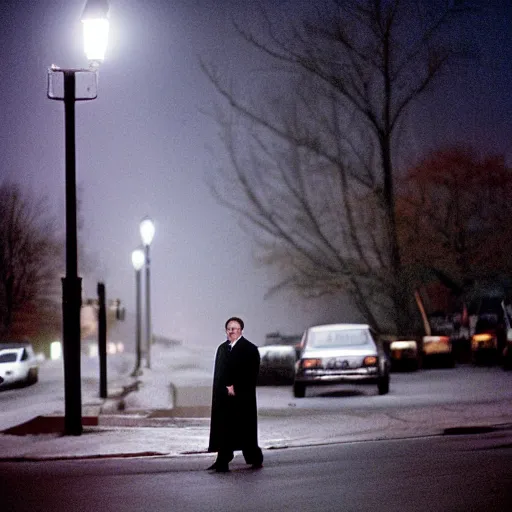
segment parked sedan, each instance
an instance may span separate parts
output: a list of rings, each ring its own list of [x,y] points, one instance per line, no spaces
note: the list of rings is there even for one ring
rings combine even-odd
[[[288,384],[293,383],[295,372],[296,355],[295,348],[291,346],[281,345],[266,345],[259,348],[261,361],[258,379],[258,384],[262,385],[267,384]]]
[[[422,341],[422,356],[423,366],[425,367],[436,362],[441,362],[445,367],[452,368],[455,364],[455,359],[453,354],[451,338],[446,335],[430,335],[428,336],[423,336]]]
[[[392,364],[395,368],[402,367],[417,370],[419,366],[419,359],[418,344],[416,340],[410,338],[406,339],[396,339],[390,343],[390,351]]]
[[[304,398],[307,387],[321,385],[344,384],[376,384],[380,395],[388,393],[390,378],[390,362],[383,349],[369,325],[363,324],[333,324],[315,326],[308,328],[302,337],[302,350],[300,358],[297,363],[293,391],[295,398]]]
[[[417,340],[411,336],[399,336],[392,334],[379,335],[379,339],[383,345],[386,353],[390,359],[391,367],[392,370],[397,369],[417,370],[420,366],[420,353]]]
[[[471,340],[471,351],[473,363],[478,364],[482,362],[497,362],[504,353],[507,343],[507,330],[504,322],[495,314],[485,314],[478,318],[475,326],[475,330]]]
[[[19,384],[34,384],[38,379],[39,366],[34,353],[32,345],[27,342],[0,342],[0,387]]]

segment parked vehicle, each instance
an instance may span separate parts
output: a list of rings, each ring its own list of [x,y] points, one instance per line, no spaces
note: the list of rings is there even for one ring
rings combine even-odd
[[[413,370],[417,370],[420,365],[420,357],[417,340],[407,337],[409,338],[399,338],[392,341],[391,340],[389,354],[390,352],[391,363],[393,368],[401,368]]]
[[[282,346],[293,347],[295,351],[296,355],[296,359],[298,359],[300,355],[302,334],[288,335],[284,335],[279,332],[274,332],[266,334],[265,339],[264,346]]]
[[[422,360],[423,366],[426,366],[437,363],[441,363],[443,366],[451,368],[455,366],[455,361],[452,344],[450,337],[446,335],[430,335],[428,336],[423,336],[422,341]]]
[[[512,370],[512,322],[511,317],[512,307],[510,303],[506,304],[503,300],[501,304],[502,307],[505,327],[506,327],[506,331],[504,345],[502,352],[501,351],[503,370]]]
[[[500,320],[499,315],[487,313],[478,318],[476,324],[474,333],[471,339],[471,351],[473,363],[478,364],[486,362],[496,363],[502,354],[505,347],[506,335],[505,326]]]
[[[261,359],[258,380],[258,385],[269,384],[288,384],[293,383],[295,374],[296,353],[294,347],[283,345],[267,345],[269,346],[258,347]]]
[[[28,342],[0,342],[0,387],[22,384],[29,385],[38,381],[39,365],[35,356],[32,345]]]
[[[416,290],[414,294],[415,299],[422,318],[425,334],[421,340],[420,355],[422,367],[425,367],[435,363],[443,362],[444,366],[451,367],[455,367],[455,358],[451,338],[454,333],[454,327],[453,322],[445,313],[437,312],[427,315],[420,293]]]
[[[509,331],[507,334],[507,342],[502,354],[503,358],[503,369],[506,370],[512,370],[512,332]]]
[[[390,362],[376,336],[368,324],[332,324],[313,326],[307,329],[302,338],[301,354],[296,366],[295,378],[293,386],[293,393],[296,398],[301,398],[305,396],[307,387],[320,385],[347,384],[357,385],[362,384],[373,384],[377,386],[380,396],[389,392],[390,373]]]
[[[420,350],[418,341],[412,336],[401,336],[393,334],[379,334],[379,340],[382,344],[384,351],[390,360],[392,371],[400,369],[409,370],[417,370],[421,365]]]
[[[262,385],[267,384],[288,384],[293,383],[295,372],[295,365],[300,349],[301,335],[283,335],[278,332],[273,332],[266,335],[264,345],[259,348],[260,356],[261,360],[258,380],[258,384]]]

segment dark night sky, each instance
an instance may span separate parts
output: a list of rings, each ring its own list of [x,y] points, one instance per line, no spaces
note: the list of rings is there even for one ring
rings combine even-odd
[[[131,252],[140,242],[137,223],[146,215],[153,217],[157,229],[152,248],[153,329],[157,333],[213,347],[223,339],[223,322],[230,315],[241,315],[246,321],[246,335],[258,344],[266,332],[278,329],[286,333],[299,332],[311,322],[352,319],[342,301],[333,301],[326,311],[320,302],[306,303],[287,294],[264,300],[265,291],[274,283],[269,271],[254,265],[251,239],[239,228],[237,219],[212,200],[204,178],[217,163],[208,148],[217,146],[216,129],[211,120],[201,113],[216,97],[199,69],[198,56],[217,61],[236,74],[239,63],[248,61],[230,37],[229,13],[248,18],[255,2],[247,0],[118,0],[111,0],[111,34],[107,57],[100,71],[99,96],[97,100],[77,105],[77,178],[82,194],[84,228],[80,238],[96,261],[94,272],[83,276],[85,296],[93,296],[97,280],[105,280],[108,298],[120,297],[130,313],[134,306],[134,274],[130,258]],[[64,214],[64,132],[62,103],[46,99],[46,69],[53,63],[65,68],[87,66],[82,50],[80,16],[84,3],[80,0],[4,0],[0,9],[0,39],[3,70],[0,91],[2,177],[13,178],[50,197],[60,218]],[[512,159],[512,34],[511,1],[495,2],[497,11],[477,24],[475,45],[481,53],[480,63],[446,80],[441,100],[434,103],[421,103],[412,116],[420,122],[411,143],[417,151],[447,141],[466,142],[507,154],[509,163]],[[297,2],[282,2],[282,9],[295,9]]]

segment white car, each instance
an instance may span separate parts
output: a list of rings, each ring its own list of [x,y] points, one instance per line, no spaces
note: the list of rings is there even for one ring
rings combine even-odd
[[[27,342],[0,342],[0,387],[18,384],[32,384],[38,381],[39,366],[31,344]]]
[[[307,387],[330,384],[373,384],[377,385],[379,396],[389,393],[390,371],[390,362],[376,336],[370,326],[365,324],[334,324],[309,327],[305,332],[302,339],[301,355],[296,365],[296,372],[293,387],[294,398],[304,398]]]

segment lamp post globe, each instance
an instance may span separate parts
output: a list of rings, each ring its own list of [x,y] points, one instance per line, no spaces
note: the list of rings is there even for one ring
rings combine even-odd
[[[136,272],[141,270],[143,267],[145,263],[145,255],[143,250],[141,249],[135,249],[132,253],[131,258],[133,267]]]
[[[83,32],[84,50],[88,59],[93,67],[100,64],[104,59],[106,51],[109,31],[109,22],[108,18],[109,8],[108,0],[88,0],[84,8],[81,19],[83,26]]]
[[[140,224],[140,233],[142,241],[144,246],[149,246],[152,242],[155,232],[155,227],[153,221],[149,217],[145,217]]]

